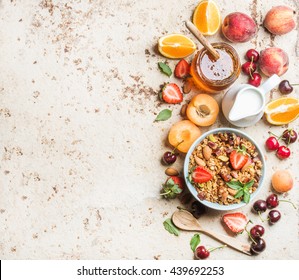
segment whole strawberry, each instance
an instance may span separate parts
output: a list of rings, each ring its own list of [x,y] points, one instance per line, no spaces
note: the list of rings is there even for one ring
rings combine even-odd
[[[184,179],[178,176],[169,176],[166,181],[162,186],[161,194],[164,198],[169,199],[173,199],[177,197],[183,191],[185,187],[185,184]]]

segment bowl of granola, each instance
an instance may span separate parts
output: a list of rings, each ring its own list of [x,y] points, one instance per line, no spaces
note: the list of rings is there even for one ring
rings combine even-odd
[[[244,206],[253,200],[262,186],[265,175],[265,160],[261,150],[256,142],[247,134],[239,130],[231,128],[218,128],[209,131],[200,136],[191,146],[186,155],[184,166],[184,175],[187,186],[194,198],[206,206],[213,209],[220,210],[233,210]]]

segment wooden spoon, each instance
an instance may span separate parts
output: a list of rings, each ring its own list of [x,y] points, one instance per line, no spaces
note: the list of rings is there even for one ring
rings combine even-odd
[[[213,231],[202,228],[202,227],[196,218],[189,212],[185,210],[177,210],[172,216],[172,220],[175,225],[176,226],[180,229],[190,231],[196,231],[204,233],[229,246],[234,249],[235,249],[245,254],[250,255],[251,255],[250,248],[249,244],[244,244],[237,240],[233,237],[222,235],[218,233],[213,232]]]
[[[186,21],[186,25],[187,27],[194,35],[200,42],[208,51],[214,58],[216,61],[220,57],[218,53],[203,35],[191,21]]]

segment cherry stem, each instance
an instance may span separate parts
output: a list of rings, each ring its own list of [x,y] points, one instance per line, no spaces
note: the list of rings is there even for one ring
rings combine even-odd
[[[294,203],[288,200],[279,200],[279,202],[287,202],[291,204],[293,204],[291,205],[295,208],[293,209],[297,209],[297,208]]]
[[[245,227],[245,231],[246,231],[249,237],[253,243],[257,244],[257,243],[252,237],[250,233],[247,229],[247,225],[250,223],[253,223],[251,222],[253,221],[249,220],[246,225]]]
[[[261,213],[262,212],[258,211],[258,214],[262,222],[266,221],[262,218]]]
[[[177,144],[172,151],[173,154],[175,151],[178,147],[178,146],[184,142],[184,140],[183,140]]]
[[[298,86],[299,84],[291,84],[291,86]]]
[[[179,206],[177,206],[177,209],[182,210],[188,211],[189,212],[186,208]]]
[[[211,252],[218,249],[223,249],[221,248],[227,247],[227,245],[223,245],[215,248],[211,248],[207,250],[210,252]]]
[[[276,140],[280,140],[282,137],[282,135],[279,137],[275,134],[270,131],[268,131],[269,134],[274,136],[278,139]]]

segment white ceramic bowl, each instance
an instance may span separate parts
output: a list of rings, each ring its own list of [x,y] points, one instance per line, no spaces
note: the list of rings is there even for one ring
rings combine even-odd
[[[245,202],[241,202],[237,204],[223,205],[205,200],[200,200],[198,197],[198,193],[193,185],[189,182],[188,178],[189,172],[188,174],[189,159],[193,151],[208,135],[221,132],[234,133],[239,136],[243,137],[247,139],[254,144],[258,152],[260,159],[262,163],[261,176],[259,181],[259,185],[255,192],[250,196],[250,202],[254,199],[262,187],[265,176],[265,160],[262,152],[258,144],[247,134],[239,130],[231,128],[218,128],[209,131],[200,136],[191,146],[188,151],[185,158],[184,165],[184,177],[188,188],[191,193],[196,200],[208,207],[217,210],[224,211],[233,210],[245,206],[246,204]]]

